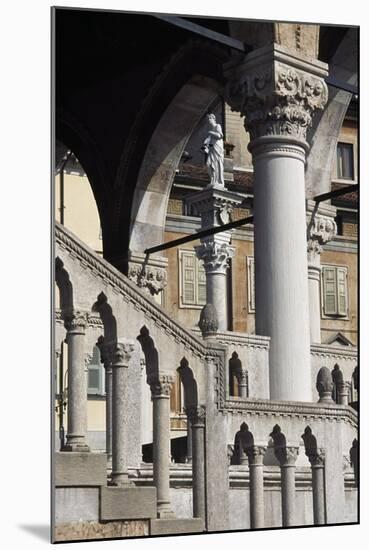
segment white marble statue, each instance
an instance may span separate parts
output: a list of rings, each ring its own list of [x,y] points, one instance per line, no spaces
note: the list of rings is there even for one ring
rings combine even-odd
[[[208,134],[203,143],[202,149],[205,153],[205,161],[207,166],[210,179],[209,187],[224,187],[224,158],[223,135],[222,129],[220,124],[217,124],[215,115],[211,113],[207,115],[209,126]]]

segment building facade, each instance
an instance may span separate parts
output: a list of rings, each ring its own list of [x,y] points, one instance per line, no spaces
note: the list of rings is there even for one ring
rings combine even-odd
[[[76,107],[83,99],[60,83],[55,172],[56,265],[55,384],[55,539],[60,540],[357,522],[357,194],[352,186],[358,183],[357,144],[357,96],[326,86],[327,63],[343,82],[355,84],[356,29],[336,30],[305,25],[228,22],[228,36],[238,41],[245,32],[254,44],[242,55],[187,37],[179,46],[167,30],[172,50],[147,93],[128,128],[115,183],[104,191],[98,176],[112,159],[91,142],[92,121],[75,121]],[[211,186],[201,147],[208,132],[206,112],[211,109],[224,132],[224,186]],[[157,99],[194,49],[200,58],[164,106]],[[103,89],[98,77],[87,86],[88,100],[93,104],[98,90],[110,98],[122,88],[114,79]],[[150,254],[145,250],[205,230],[218,232]],[[59,26],[80,24],[78,17],[59,12]],[[220,231],[222,225],[245,218],[251,218],[235,229]],[[347,188],[348,192],[317,202],[316,196]],[[142,25],[154,32],[155,24],[143,16]],[[117,23],[108,15],[106,25],[113,32]],[[114,132],[105,140],[119,149]],[[147,113],[151,108],[160,114],[153,121]],[[139,87],[138,75],[129,84]]]

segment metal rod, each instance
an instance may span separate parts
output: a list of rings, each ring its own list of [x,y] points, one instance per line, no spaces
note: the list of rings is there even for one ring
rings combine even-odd
[[[144,253],[147,255],[164,250],[168,249],[208,236],[226,231],[246,224],[253,223],[253,216],[248,216],[250,217],[240,219],[218,227],[200,231],[190,235],[149,248],[145,249]],[[349,193],[354,191],[358,192],[358,185],[354,184],[345,188],[318,195],[313,199],[317,203]]]
[[[218,227],[205,230],[165,243],[149,248],[144,251],[145,254],[149,254],[170,248],[204,237],[223,232],[227,230],[253,222],[253,216],[248,217],[240,219]]]
[[[353,192],[358,192],[358,186],[356,183],[345,188],[340,189],[333,191],[328,192],[320,195],[317,195],[313,200],[318,203],[333,198]]]
[[[244,43],[238,40],[209,29],[197,24],[191,22],[187,20],[180,17],[169,16],[163,15],[155,15],[154,17],[161,20],[181,28],[215,41],[244,53],[247,51],[245,47]]]

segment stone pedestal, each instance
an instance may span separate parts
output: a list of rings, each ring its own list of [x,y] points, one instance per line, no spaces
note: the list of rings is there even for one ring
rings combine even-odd
[[[220,332],[228,329],[227,308],[227,280],[226,276],[229,265],[229,259],[234,255],[234,249],[231,245],[231,231],[229,230],[206,237],[201,238],[201,245],[195,247],[198,258],[203,261],[206,273],[207,303],[213,304],[217,313]],[[201,230],[211,229],[229,223],[231,219],[230,215],[234,207],[242,203],[243,198],[223,187],[211,187],[192,195],[185,200],[191,205],[196,214],[201,216]]]
[[[170,394],[171,388],[174,382],[174,378],[168,374],[161,374],[154,380],[149,381],[153,405],[153,472],[154,484],[157,489],[157,512],[158,518],[167,518],[174,517],[170,501],[170,401]]]
[[[192,479],[193,501],[193,516],[196,518],[202,518],[205,523],[206,518],[205,499],[205,456],[204,452],[205,436],[205,409],[202,407],[190,407],[187,411],[188,419],[191,425],[192,437]]]
[[[120,340],[112,351],[112,450],[112,462],[111,485],[120,486],[126,486],[130,485],[128,477],[128,465],[126,461],[127,453],[129,422],[127,411],[127,405],[128,385],[127,383],[129,362],[135,346],[132,342]]]
[[[290,446],[291,447],[277,448],[275,450],[275,454],[280,463],[281,471],[281,485],[282,507],[282,524],[284,527],[296,525],[295,516],[295,463],[299,452],[299,448]]]
[[[79,311],[74,311],[64,317],[65,327],[67,331],[68,357],[68,430],[66,438],[66,444],[62,450],[64,451],[85,452],[90,450],[87,444],[86,438],[87,434],[87,380],[85,360],[85,333],[88,315],[87,312]]]
[[[249,448],[247,452],[249,463],[250,489],[250,525],[251,529],[264,528],[264,494],[263,471],[263,461],[266,450],[266,447],[260,446],[254,446]]]
[[[327,73],[327,65],[316,60],[301,58],[277,44],[272,44],[247,54],[243,63],[236,59],[225,66],[225,74],[228,79],[226,98],[232,109],[240,111],[245,117],[245,127],[251,138],[249,149],[253,156],[254,174],[254,217],[256,288],[256,333],[271,337],[269,357],[270,365],[270,398],[277,400],[312,401],[310,357],[310,338],[308,277],[306,248],[305,178],[304,174],[306,153],[309,147],[306,141],[308,129],[311,125],[314,111],[323,108],[327,102],[328,92],[324,79]]]
[[[322,525],[326,523],[325,504],[324,470],[325,458],[325,453],[323,449],[319,449],[318,452],[308,456],[309,460],[311,464],[312,472],[313,507],[314,521],[314,525]]]
[[[334,238],[337,233],[337,227],[334,219],[336,215],[336,208],[326,204],[320,203],[319,207],[313,200],[306,200],[306,207],[307,239],[308,265],[309,297],[310,333],[311,343],[321,343],[320,323],[321,317],[321,295],[320,290],[321,268],[320,256],[323,249],[323,245]]]

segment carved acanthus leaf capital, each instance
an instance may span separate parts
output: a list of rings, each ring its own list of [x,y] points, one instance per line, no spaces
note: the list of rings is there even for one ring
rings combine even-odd
[[[73,311],[62,313],[66,330],[70,333],[84,333],[86,329],[88,322],[88,316],[89,318],[88,312],[79,310],[73,310]]]
[[[266,452],[266,448],[265,446],[253,445],[255,446],[247,447],[246,451],[250,465],[257,465],[257,464],[261,465],[263,464],[263,460]]]
[[[245,116],[245,129],[249,131],[252,140],[266,135],[290,136],[305,141],[307,132],[311,125],[314,112],[324,108],[328,99],[328,89],[324,79],[320,76],[324,73],[321,63],[317,69],[314,65],[308,66],[289,57],[288,53],[280,51],[274,44],[269,51],[265,50],[256,60],[257,50],[248,56],[243,64],[225,71],[229,79],[226,88],[226,99],[232,110],[238,111]],[[295,68],[298,63],[301,68]]]
[[[235,248],[225,243],[221,243],[214,241],[209,241],[195,247],[195,250],[198,258],[204,262],[204,267],[207,273],[221,272],[225,274],[227,269],[229,266],[229,259],[233,257]]]
[[[174,377],[170,374],[158,374],[160,375],[148,378],[148,382],[150,386],[152,398],[165,397],[169,398],[172,387],[174,383]]]
[[[111,346],[110,351],[112,359],[112,367],[128,367],[132,354],[134,351],[135,347],[134,343],[128,340],[121,340],[115,345]]]
[[[307,455],[310,463],[313,467],[323,467],[325,463],[325,450],[321,448],[320,448],[313,452],[312,452]]]
[[[274,448],[275,455],[281,466],[291,466],[295,465],[296,460],[299,453],[299,448],[294,446],[290,446],[278,447],[278,446]]]
[[[192,425],[203,426],[205,425],[206,414],[206,410],[204,406],[191,406],[186,408],[186,413],[188,418]]]

